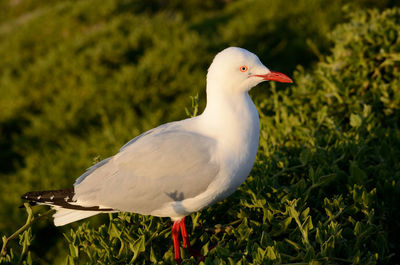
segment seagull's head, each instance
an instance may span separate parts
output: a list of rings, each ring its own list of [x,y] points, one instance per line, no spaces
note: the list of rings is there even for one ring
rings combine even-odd
[[[287,83],[292,83],[293,81],[287,76],[281,73],[271,71],[265,66],[264,66],[256,55],[242,48],[234,47],[229,47],[217,54],[208,70],[207,79],[207,85],[214,88],[211,89],[221,89],[240,92],[249,91],[251,88],[264,81],[275,81]]]

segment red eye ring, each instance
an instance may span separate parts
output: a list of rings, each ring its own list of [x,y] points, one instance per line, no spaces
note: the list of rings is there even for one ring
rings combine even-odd
[[[241,72],[246,72],[248,69],[248,67],[246,66],[241,66],[240,69]]]

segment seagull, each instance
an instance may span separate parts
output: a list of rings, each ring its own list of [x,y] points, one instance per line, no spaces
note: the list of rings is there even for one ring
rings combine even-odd
[[[173,221],[172,234],[174,245],[174,258],[177,264],[181,264],[179,232],[182,236],[183,246],[190,250],[189,240],[185,224],[185,217],[212,205],[233,193],[247,178],[254,164],[259,142],[260,121],[257,110],[248,93],[251,88],[264,81],[276,81],[286,83],[292,83],[291,79],[284,74],[271,71],[263,65],[256,55],[242,48],[236,47],[229,47],[218,53],[213,60],[207,72],[207,106],[201,115],[179,121],[167,123],[145,132],[126,143],[118,153],[88,168],[75,182],[72,188],[60,190],[37,191],[25,193],[22,198],[36,204],[48,205],[55,209],[54,224],[60,226],[98,214],[108,212],[130,212],[161,217],[169,217]]]

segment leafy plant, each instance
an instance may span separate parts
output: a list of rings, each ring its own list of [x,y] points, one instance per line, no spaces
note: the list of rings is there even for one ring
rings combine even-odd
[[[398,56],[400,44],[399,37],[390,32],[400,32],[400,9],[393,9],[380,13],[376,10],[352,13],[350,22],[339,27],[330,35],[335,44],[331,54],[321,62],[308,74],[300,69],[296,75],[297,86],[278,89],[272,84],[270,99],[259,102],[263,127],[262,147],[252,174],[236,193],[227,200],[192,216],[191,232],[193,245],[199,247],[206,256],[205,264],[361,264],[394,263],[399,240],[394,237],[400,228],[393,220],[398,220],[399,207],[396,199],[400,195],[398,159],[400,155],[400,135],[398,131],[399,109],[398,98],[400,77]],[[121,214],[117,217],[111,217],[108,227],[104,225],[97,229],[89,229],[87,224],[67,235],[70,246],[74,246],[89,257],[92,253],[107,253],[103,258],[96,254],[96,261],[107,262],[132,262],[144,264],[149,260],[155,263],[172,262],[172,244],[167,241],[164,246],[159,240],[168,240],[169,226],[157,218]],[[95,241],[113,238],[113,243],[97,244],[95,252],[89,246]],[[128,231],[132,238],[120,239],[124,231]],[[95,233],[99,237],[87,238],[82,241],[82,237]],[[194,259],[185,259],[186,264],[195,264]],[[70,254],[69,259],[83,257]],[[141,220],[132,223],[130,218]]]
[[[367,1],[357,1],[343,9],[343,2],[288,1],[244,1],[222,2],[194,1],[184,4],[172,1],[165,6],[153,0],[146,9],[137,1],[103,1],[101,6],[95,0],[81,1],[54,1],[49,7],[24,1],[20,9],[36,7],[23,19],[17,15],[22,11],[15,10],[7,15],[17,14],[15,18],[3,21],[0,27],[2,59],[0,63],[0,136],[2,176],[2,201],[0,230],[6,234],[17,229],[17,224],[22,222],[22,213],[15,207],[20,204],[19,195],[29,190],[69,186],[91,159],[96,161],[113,153],[132,136],[163,122],[184,117],[185,106],[192,104],[192,110],[186,110],[189,116],[197,115],[205,101],[188,97],[204,86],[205,69],[216,52],[228,45],[242,46],[256,52],[266,64],[283,71],[292,69],[294,64],[302,64],[294,74],[295,86],[278,86],[272,83],[252,92],[260,113],[262,126],[259,152],[255,166],[248,180],[228,199],[192,216],[188,226],[193,246],[206,255],[205,264],[398,264],[398,251],[400,178],[399,87],[400,17],[398,8],[362,11],[359,7],[373,5]],[[173,263],[170,220],[122,213],[111,215],[106,223],[96,218],[53,231],[46,222],[35,223],[32,236],[30,229],[23,231],[21,244],[11,244],[3,263],[47,263],[52,264]],[[196,264],[195,260],[183,252],[184,264]],[[65,242],[56,238],[55,231],[64,231]],[[201,12],[194,14],[189,7],[200,7]],[[341,21],[348,21],[331,31],[332,26]],[[392,4],[386,1],[380,1],[381,8]],[[44,251],[37,244],[46,245]],[[333,44],[329,55],[324,55]]]
[[[25,264],[33,264],[32,261],[31,252],[28,250],[33,240],[32,232],[31,227],[35,219],[34,213],[28,202],[23,204],[27,212],[27,219],[25,225],[24,225],[16,231],[9,237],[5,236],[2,237],[2,246],[0,254],[0,264],[12,263]],[[9,242],[19,236],[19,244],[21,247],[21,253],[15,254],[11,248],[8,252],[7,246]],[[44,214],[38,214],[36,217],[43,217],[54,211],[50,210]]]

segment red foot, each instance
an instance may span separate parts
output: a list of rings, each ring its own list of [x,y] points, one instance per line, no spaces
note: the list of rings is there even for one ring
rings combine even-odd
[[[195,257],[198,262],[204,261],[205,257],[205,256],[202,255],[200,251],[196,250],[191,247],[185,224],[185,217],[179,221],[174,221],[174,223],[172,229],[172,235],[174,243],[174,254],[175,254],[174,258],[177,264],[180,265],[182,261],[180,254],[179,232],[180,231],[181,231],[183,243],[182,246],[183,248],[187,248],[190,255],[194,257]]]
[[[180,249],[179,236],[180,224],[179,226],[180,221],[174,221],[174,223],[172,227],[172,234],[174,245],[174,258],[177,264],[180,265],[182,260],[180,254]]]
[[[191,248],[190,245],[190,243],[186,228],[185,223],[185,216],[180,222],[180,226],[183,242],[182,247],[184,248],[189,247],[187,248]]]

